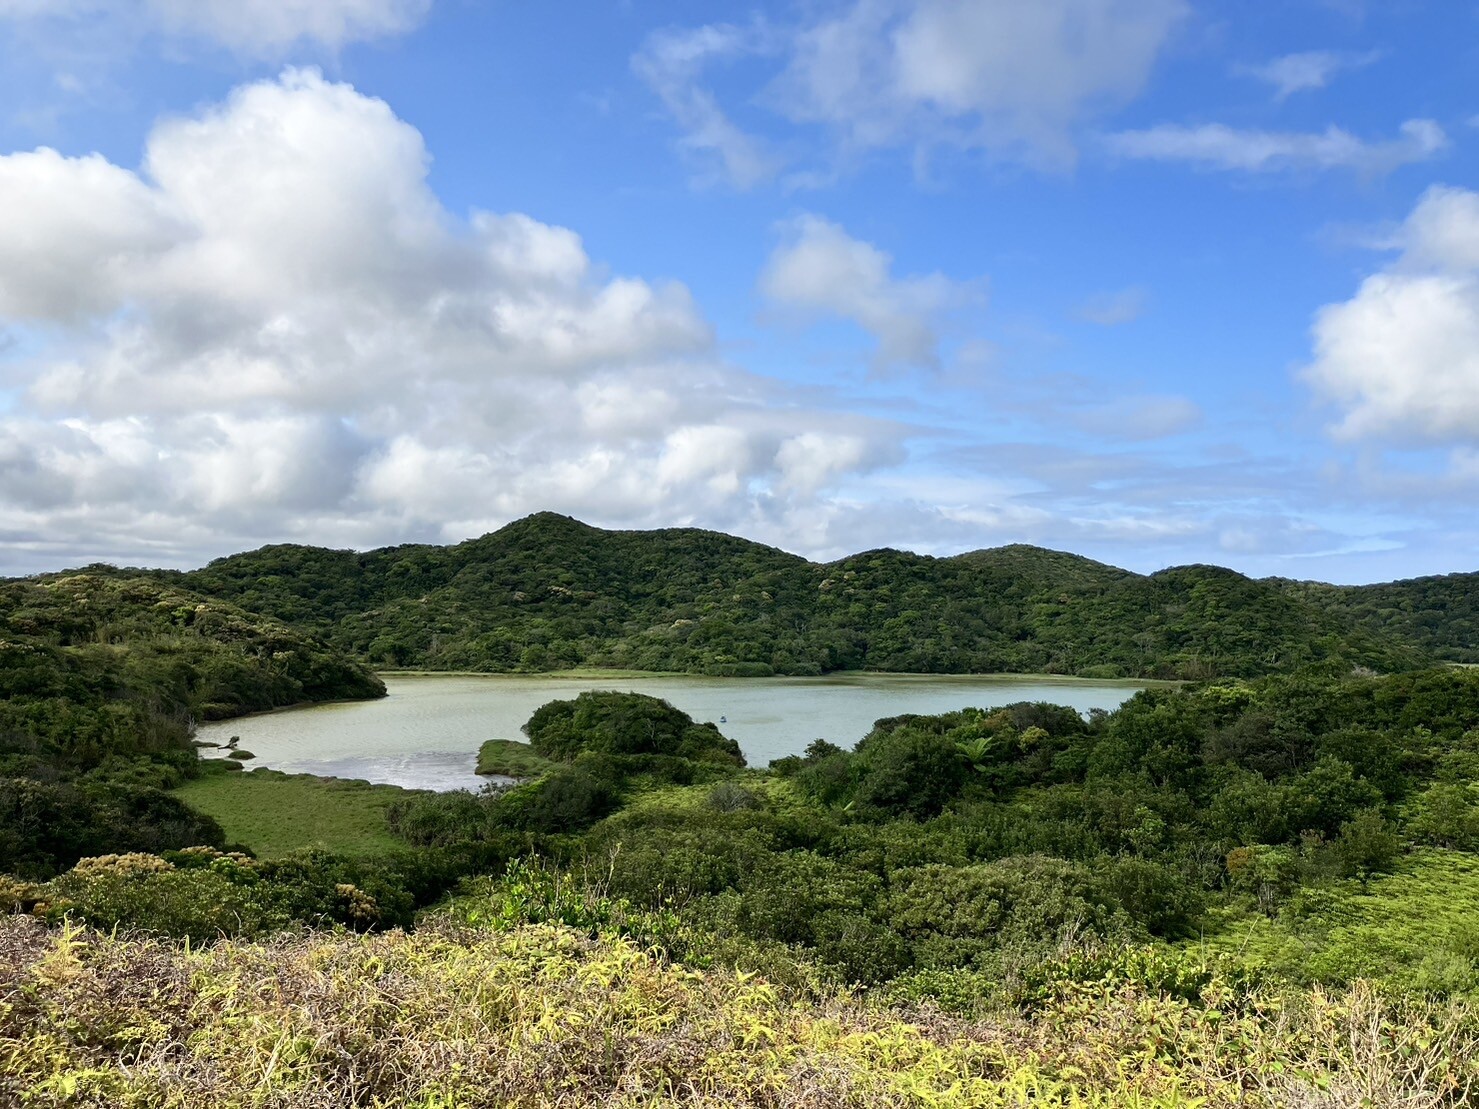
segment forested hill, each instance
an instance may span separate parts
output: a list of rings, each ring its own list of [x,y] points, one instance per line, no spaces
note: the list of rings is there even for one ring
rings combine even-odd
[[[141,575],[96,566],[89,571],[0,582],[0,669],[14,681],[3,689],[9,696],[36,695],[55,686],[51,695],[78,699],[82,687],[115,703],[133,696],[183,718],[214,719],[304,702],[383,696],[383,684],[360,662],[281,621]],[[82,675],[69,685],[56,674]],[[35,688],[26,685],[22,675],[28,673]]]
[[[1282,582],[1292,595],[1352,622],[1375,635],[1409,642],[1444,660],[1479,664],[1479,573],[1458,573],[1362,586],[1338,586],[1308,582]]]
[[[300,626],[377,666],[490,671],[532,671],[588,666],[732,675],[809,674],[852,669],[929,672],[1044,672],[1099,676],[1187,678],[1257,674],[1323,662],[1388,671],[1422,663],[1428,654],[1407,639],[1381,634],[1316,592],[1200,565],[1143,576],[1069,554],[1016,545],[942,559],[879,549],[823,565],[744,539],[702,530],[606,531],[544,512],[456,546],[403,545],[362,553],[281,544],[226,558],[175,578],[190,588]]]
[[[384,686],[364,665],[298,629],[155,579],[105,568],[0,583],[0,873],[47,877],[83,858],[123,851],[158,851],[224,843],[222,830],[167,792],[201,770],[191,743],[193,722],[303,702],[384,695]]]

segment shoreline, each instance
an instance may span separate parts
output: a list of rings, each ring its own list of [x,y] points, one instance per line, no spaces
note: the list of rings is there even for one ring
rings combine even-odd
[[[1019,672],[956,673],[843,670],[816,675],[773,675],[762,677],[707,675],[688,672],[578,668],[568,670],[529,672],[500,672],[412,669],[383,669],[374,671],[380,678],[463,677],[484,679],[553,680],[685,680],[731,682],[784,682],[811,683],[838,680],[864,680],[873,679],[945,681],[1021,681],[1042,684],[1059,684],[1150,687],[1172,687],[1188,684],[1185,679],[1123,678],[1091,678],[1072,675]]]
[[[911,682],[1029,682],[1035,684],[1135,688],[1171,688],[1186,684],[1186,680],[1121,678],[1109,679],[1086,678],[1069,675],[998,672],[986,674],[942,674],[926,672],[858,671],[836,671],[821,675],[779,675],[763,677],[716,676],[678,672],[584,669],[525,673],[398,669],[373,671],[378,677],[402,679],[433,678],[470,678],[483,680],[556,681],[681,681],[743,683],[755,682],[811,684],[878,679]],[[383,697],[304,701],[198,722],[191,734],[192,742],[201,728],[225,725],[235,721],[318,707],[372,703]],[[214,745],[197,745],[197,750],[208,749]]]

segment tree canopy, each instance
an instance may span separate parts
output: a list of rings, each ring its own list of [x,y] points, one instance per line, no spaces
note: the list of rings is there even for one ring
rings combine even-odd
[[[1146,576],[1055,551],[1016,545],[943,559],[878,549],[822,565],[740,538],[702,530],[605,531],[545,512],[454,547],[404,546],[360,553],[283,544],[221,559],[195,572],[165,576],[187,587],[303,627],[376,666],[503,672],[599,667],[746,676],[864,670],[948,673],[1037,672],[1099,677],[1178,678],[1246,677],[1318,664],[1392,671],[1427,662],[1433,646],[1396,625],[1371,622],[1325,593],[1206,566],[1181,567]]]

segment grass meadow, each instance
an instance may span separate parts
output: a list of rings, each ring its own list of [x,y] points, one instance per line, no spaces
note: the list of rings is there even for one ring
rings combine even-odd
[[[214,773],[186,783],[175,791],[180,798],[199,811],[216,819],[222,826],[229,841],[247,846],[261,858],[278,858],[304,848],[319,847],[354,855],[372,855],[405,847],[388,829],[385,809],[408,792],[396,786],[373,785],[360,780],[328,779],[260,769],[247,772]]]

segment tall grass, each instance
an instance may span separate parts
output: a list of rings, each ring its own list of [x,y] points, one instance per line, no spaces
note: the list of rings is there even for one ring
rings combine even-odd
[[[1428,1109],[1465,1103],[1479,1055],[1479,1016],[1471,1008],[1388,1001],[1366,988],[1232,997],[1211,987],[1196,1001],[1174,1000],[1119,981],[1075,985],[1033,1016],[951,1017],[928,1007],[885,1007],[841,991],[792,995],[745,971],[698,971],[673,964],[625,938],[598,938],[558,924],[522,924],[499,930],[433,915],[414,934],[305,932],[256,943],[222,941],[206,949],[12,917],[0,923],[0,1105],[196,1109],[281,1109],[620,1106],[804,1107],[963,1106],[1151,1107],[1292,1106],[1325,1109],[1370,1106]]]

